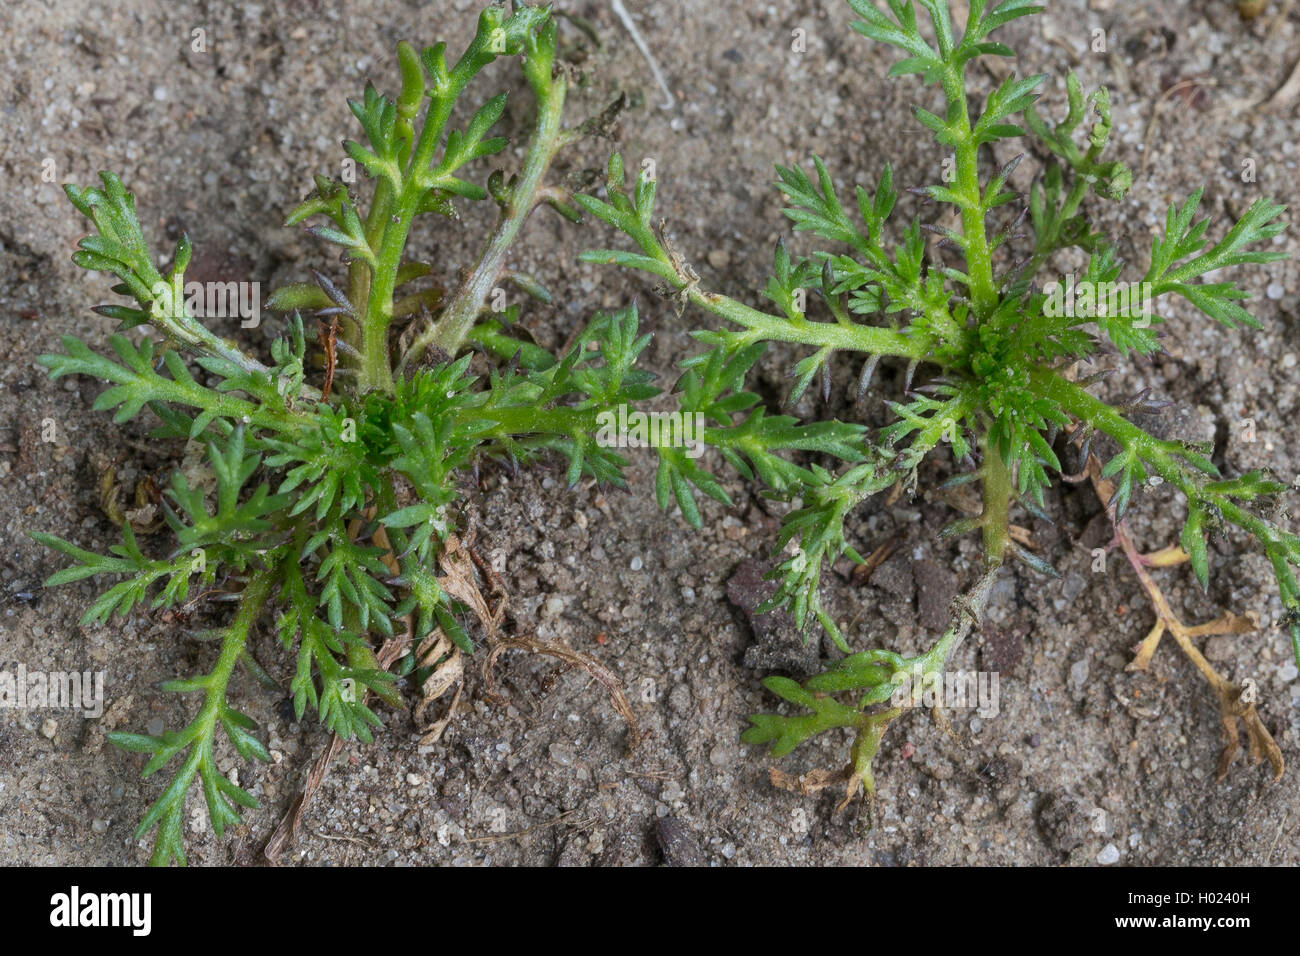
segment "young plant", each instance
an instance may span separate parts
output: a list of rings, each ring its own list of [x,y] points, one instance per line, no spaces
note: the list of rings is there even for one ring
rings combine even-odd
[[[266,365],[206,328],[181,296],[191,245],[182,238],[164,275],[155,265],[135,213],[134,198],[110,172],[98,188],[67,187],[68,198],[96,227],[72,258],[83,268],[113,273],[131,303],[100,306],[95,311],[163,338],[112,336],[113,358],[98,355],[74,336],[63,339],[66,353],[41,357],[53,377],[81,374],[113,383],[94,403],[121,424],[149,408],[158,420],[153,437],[206,443],[211,483],[177,471],[161,502],[168,539],[140,540],[128,520],[119,543],[102,556],[44,532],[32,536],[75,561],[48,580],[51,586],[102,574],[119,578],[92,605],[82,621],[99,625],[142,606],[157,609],[189,605],[214,592],[233,596],[237,609],[215,633],[218,654],[210,672],[164,684],[164,690],[197,695],[199,703],[190,724],[158,735],[111,733],[117,747],[149,755],[145,777],[172,763],[173,777],[140,822],[137,837],[157,827],[152,863],[183,862],[184,799],[197,778],[217,836],[255,799],[216,768],[217,729],[244,759],[268,759],[253,721],[226,702],[237,663],[257,669],[247,644],[258,622],[271,619],[281,642],[298,654],[290,689],[298,718],[310,707],[331,732],[368,741],[381,719],[366,705],[367,692],[401,707],[393,675],[377,663],[375,649],[381,639],[396,639],[404,649],[397,673],[435,667],[438,660],[417,660],[417,651],[436,631],[466,653],[474,648],[462,622],[469,610],[438,574],[455,543],[462,479],[486,456],[521,462],[549,450],[567,456],[570,484],[586,475],[621,486],[624,459],[597,442],[600,412],[655,395],[649,376],[633,367],[649,336],[638,337],[634,312],[598,317],[558,357],[511,339],[498,319],[482,321],[491,291],[505,278],[545,296],[533,281],[507,271],[504,259],[533,208],[546,201],[577,217],[545,179],[556,151],[592,129],[561,126],[567,72],[556,61],[557,26],[548,9],[518,5],[512,12],[489,6],[465,52],[452,63],[443,43],[421,50],[398,45],[401,87],[395,98],[370,88],[351,106],[365,137],[346,143],[347,155],[375,181],[364,210],[345,183],[318,177],[314,194],[288,216],[289,225],[316,219],[309,232],[344,249],[346,281],[324,276],[276,291],[269,305],[292,314]],[[482,102],[462,130],[448,120],[485,66],[502,57],[516,59],[536,102],[533,130],[518,174],[490,173],[484,189],[472,178],[507,142],[490,134],[505,105],[504,93]],[[490,199],[500,207],[499,221],[454,292],[419,283],[434,267],[407,256],[408,234],[418,218],[455,219],[457,202]],[[476,376],[464,346],[476,338],[527,361]],[[300,312],[315,312],[315,330],[304,330]]]
[[[966,84],[974,59],[1015,55],[991,36],[1000,26],[1043,9],[1026,0],[971,0],[965,30],[957,35],[947,0],[888,0],[888,13],[869,0],[849,0],[860,34],[903,51],[890,76],[916,74],[943,94],[938,113],[918,108],[915,114],[950,158],[951,178],[909,191],[958,213],[960,230],[911,221],[895,245],[887,240],[898,196],[890,166],[883,167],[874,192],[860,187],[846,210],[823,163],[814,157],[815,178],[800,168],[776,169],[794,226],[830,244],[810,258],[794,260],[780,244],[766,295],[777,311],[762,311],[700,287],[699,277],[654,223],[655,184],[642,175],[629,193],[618,156],[610,164],[606,199],[578,196],[581,206],[632,238],[639,251],[595,250],[583,258],[640,270],[661,279],[663,292],[723,320],[723,326],[694,334],[709,350],[688,360],[677,388],[684,409],[702,412],[716,425],[704,435],[743,475],[757,474],[774,493],[802,499],[779,533],[778,590],[765,607],[788,607],[801,625],[815,616],[846,656],[802,685],[784,677],[767,678],[766,687],[807,714],[753,716],[745,741],[771,744],[777,757],[831,727],[855,731],[845,800],[872,784],[871,765],[885,727],[915,700],[900,689],[936,681],[985,607],[998,569],[1013,558],[1046,575],[1053,569],[1011,536],[1013,508],[1040,515],[1053,472],[1063,478],[1058,439],[1068,434],[1107,500],[1120,543],[1127,541],[1122,521],[1137,488],[1163,481],[1186,497],[1187,513],[1180,550],[1130,558],[1141,575],[1152,564],[1187,560],[1203,588],[1210,575],[1207,535],[1234,526],[1252,535],[1273,566],[1296,655],[1300,660],[1300,537],[1272,524],[1266,502],[1287,488],[1260,471],[1225,478],[1211,461],[1211,447],[1151,435],[1127,416],[1157,407],[1145,393],[1116,405],[1090,391],[1107,373],[1079,374],[1107,352],[1149,354],[1160,349],[1156,328],[1165,318],[1150,311],[1178,297],[1229,329],[1258,325],[1242,305],[1248,294],[1218,275],[1226,268],[1284,258],[1263,247],[1282,231],[1280,206],[1261,198],[1215,243],[1208,239],[1209,220],[1196,218],[1202,190],[1172,207],[1129,307],[1109,296],[1124,268],[1113,246],[1082,213],[1088,195],[1121,201],[1133,183],[1124,165],[1102,159],[1112,129],[1107,91],[1085,95],[1076,76],[1067,76],[1068,112],[1058,124],[1044,119],[1034,105],[1045,76],[1008,77],[974,110]],[[821,567],[843,555],[863,561],[845,539],[844,518],[859,504],[894,485],[914,490],[923,458],[946,449],[958,468],[949,485],[974,483],[981,498],[977,514],[956,520],[943,534],[979,534],[985,571],[954,608],[952,624],[926,652],[910,659],[883,648],[854,653],[821,604]],[[798,467],[768,456],[783,428],[754,408],[757,398],[741,391],[745,373],[771,341],[809,350],[791,371],[794,401],[821,372],[824,398],[829,399],[832,355],[861,354],[860,398],[882,358],[907,362],[904,397],[888,405],[897,420],[873,435],[858,426],[823,421],[803,448],[835,455],[848,465]],[[1219,693],[1229,739],[1223,767],[1236,748],[1237,719],[1245,720],[1253,757],[1267,756],[1279,776],[1282,757],[1241,688],[1218,677],[1180,629],[1174,634]],[[663,507],[674,498],[690,523],[700,523],[691,486],[726,503],[720,484],[694,461],[660,450],[659,491]],[[1046,151],[1045,172],[1026,197],[1009,182],[1024,153],[998,168],[988,163],[993,142],[1025,138]],[[1040,284],[1058,251],[1074,248],[1087,258],[1076,285],[1103,293],[1067,303],[1061,283]],[[927,254],[926,231],[938,233],[955,258]],[[1143,667],[1170,618],[1164,614],[1137,663]],[[1090,455],[1105,444],[1117,449],[1098,471]],[[824,302],[825,319],[809,316],[814,294]],[[928,14],[930,38],[917,22],[917,4]]]

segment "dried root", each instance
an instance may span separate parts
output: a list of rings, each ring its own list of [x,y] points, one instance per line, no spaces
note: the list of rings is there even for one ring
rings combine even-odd
[[[1217,766],[1218,781],[1225,779],[1240,745],[1240,733],[1244,728],[1251,764],[1257,764],[1266,759],[1272,770],[1274,783],[1282,778],[1285,767],[1283,755],[1256,711],[1253,686],[1235,684],[1220,675],[1195,645],[1194,638],[1207,636],[1245,634],[1257,630],[1258,620],[1228,612],[1211,622],[1189,627],[1181,622],[1150,574],[1150,568],[1169,567],[1188,561],[1188,555],[1177,546],[1144,555],[1137,550],[1123,520],[1115,521],[1113,511],[1111,516],[1115,532],[1115,542],[1123,551],[1148,596],[1156,615],[1156,621],[1127,668],[1131,671],[1146,672],[1163,635],[1168,632],[1193,664],[1207,680],[1219,699],[1224,744]],[[1102,501],[1112,501],[1115,490],[1113,484],[1100,476],[1100,461],[1095,457],[1089,457],[1085,471]]]

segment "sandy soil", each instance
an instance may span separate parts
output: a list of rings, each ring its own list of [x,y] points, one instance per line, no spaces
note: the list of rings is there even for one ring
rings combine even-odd
[[[1072,486],[1051,496],[1057,523],[1030,526],[1064,577],[1050,582],[1019,569],[1001,579],[988,627],[961,649],[958,666],[1002,673],[999,717],[955,713],[952,737],[917,713],[892,728],[876,764],[878,804],[834,815],[835,793],[807,797],[772,789],[765,754],[738,741],[746,714],[772,705],[757,679],[808,660],[779,628],[755,627],[727,595],[733,572],[771,549],[777,520],[736,481],[734,510],[708,505],[702,534],[656,511],[643,456],[629,497],[566,490],[560,471],[492,472],[471,503],[483,548],[502,553],[516,621],[599,657],[626,681],[648,739],[627,758],[626,730],[597,684],[536,657],[507,656],[502,672],[511,707],[484,702],[478,673],[441,743],[421,753],[410,714],[386,714],[389,729],[373,746],[350,746],[319,793],[287,861],[308,864],[817,864],[1298,863],[1300,693],[1266,563],[1234,536],[1215,543],[1213,586],[1202,596],[1184,569],[1158,573],[1175,607],[1192,623],[1229,609],[1261,615],[1258,633],[1208,642],[1207,654],[1228,677],[1258,681],[1265,718],[1292,766],[1279,785],[1240,758],[1223,784],[1213,780],[1219,744],[1217,706],[1194,670],[1170,645],[1144,676],[1123,669],[1153,617],[1122,561],[1094,574],[1089,550],[1105,532],[1093,492]],[[100,629],[77,626],[93,586],[38,587],[61,562],[24,535],[38,528],[102,549],[115,532],[99,506],[99,474],[113,461],[127,483],[175,465],[175,448],[151,445],[141,421],[120,432],[90,406],[100,383],[48,380],[34,360],[70,331],[102,346],[113,323],[88,311],[108,290],[68,261],[85,227],[56,184],[113,168],[137,194],[144,224],[159,249],[188,229],[205,275],[281,283],[330,263],[312,239],[280,227],[280,213],[308,192],[311,173],[333,171],[353,122],[343,103],[370,78],[391,89],[396,41],[464,43],[475,12],[470,2],[115,3],[17,1],[0,11],[0,363],[0,668],[106,670],[109,711],[98,721],[61,711],[0,711],[0,863],[137,864],[148,855],[131,831],[161,784],[139,779],[140,760],[105,745],[103,731],[178,722],[181,706],[152,685],[203,666],[213,650],[165,621],[141,616]],[[596,25],[599,49],[566,24],[563,37],[583,72],[569,115],[592,115],[621,91],[631,97],[620,144],[629,161],[656,160],[662,216],[707,286],[755,303],[783,223],[771,165],[822,155],[842,185],[873,183],[887,160],[903,186],[936,181],[942,160],[909,108],[934,105],[935,91],[884,78],[892,57],[846,29],[850,11],[840,3],[695,0],[628,3],[673,90],[672,109],[605,0],[560,4]],[[1204,182],[1216,235],[1259,194],[1295,204],[1297,100],[1256,108],[1282,86],[1300,58],[1300,12],[1277,0],[1262,19],[1243,25],[1227,0],[1052,0],[1047,13],[1006,30],[1024,72],[1074,70],[1113,91],[1119,156],[1138,172],[1129,202],[1089,208],[1140,268],[1166,205]],[[1291,260],[1241,274],[1264,329],[1228,335],[1182,308],[1172,318],[1167,355],[1111,380],[1111,397],[1148,387],[1177,402],[1188,425],[1217,436],[1220,464],[1235,472],[1269,463],[1287,477],[1300,472],[1296,263]],[[970,581],[977,557],[972,542],[935,543],[949,507],[927,497],[862,507],[850,524],[861,551],[898,536],[903,544],[865,587],[828,573],[825,597],[857,646],[919,649],[956,584]],[[562,343],[583,315],[636,300],[656,337],[646,359],[666,376],[691,347],[685,333],[708,317],[676,314],[639,278],[576,263],[577,252],[615,239],[598,224],[580,228],[539,215],[516,258],[556,292],[555,307],[530,307],[524,322],[545,345]],[[233,697],[261,722],[275,763],[239,769],[240,782],[263,802],[234,837],[220,842],[204,829],[195,794],[191,861],[253,863],[326,738],[314,724],[285,721],[278,694],[241,677]],[[1132,527],[1148,549],[1177,540],[1178,506],[1155,491],[1140,499]],[[858,406],[841,398],[857,369],[845,365],[830,412],[876,422],[902,371],[888,368]],[[464,264],[480,233],[474,220],[420,240],[441,259]],[[788,773],[841,764],[846,741],[825,738],[778,762]],[[559,173],[578,178],[603,166],[607,144],[588,142],[568,154]],[[523,130],[527,95],[501,70],[481,89],[512,88],[504,129]],[[757,385],[775,404],[783,397],[783,354],[772,352]],[[270,673],[287,679],[291,663],[265,633],[254,648]],[[278,327],[242,332],[222,331],[264,350]],[[1093,28],[1105,28],[1109,53],[1092,52]],[[1061,80],[1046,92],[1053,112],[1065,102]],[[192,30],[202,28],[209,52],[191,52]],[[56,422],[58,442],[40,441],[43,420]],[[806,53],[791,51],[793,30],[806,30]],[[825,414],[812,397],[797,412]],[[1295,230],[1278,246],[1295,253]]]

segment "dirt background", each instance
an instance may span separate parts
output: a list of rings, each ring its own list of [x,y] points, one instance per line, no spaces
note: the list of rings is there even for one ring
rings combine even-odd
[[[952,738],[916,713],[892,727],[875,765],[880,798],[835,816],[836,792],[807,797],[772,789],[765,754],[738,741],[747,714],[773,705],[757,681],[775,667],[798,671],[810,658],[778,623],[751,624],[726,593],[737,567],[770,551],[780,512],[731,480],[735,509],[708,504],[703,533],[655,511],[650,457],[635,458],[633,495],[566,490],[559,470],[491,471],[471,500],[481,546],[504,560],[515,625],[595,655],[623,678],[648,738],[627,758],[626,730],[598,685],[541,659],[507,655],[502,672],[511,707],[484,702],[476,667],[463,706],[436,747],[421,753],[410,714],[385,714],[389,730],[372,746],[350,746],[319,793],[287,861],[305,864],[1096,864],[1300,863],[1300,694],[1267,564],[1235,536],[1214,543],[1212,588],[1202,596],[1184,569],[1158,573],[1175,607],[1192,623],[1230,609],[1262,616],[1257,634],[1209,641],[1208,654],[1228,677],[1258,681],[1265,718],[1291,765],[1280,785],[1239,756],[1226,782],[1215,783],[1219,717],[1208,688],[1167,639],[1146,676],[1122,668],[1154,618],[1122,559],[1093,574],[1090,550],[1107,536],[1093,492],[1073,486],[1051,496],[1057,524],[1028,523],[1064,577],[1049,582],[1018,568],[1001,578],[987,626],[960,650],[956,666],[1001,672],[1001,715],[954,712]],[[95,3],[18,0],[0,10],[0,364],[0,668],[107,670],[108,716],[96,722],[65,711],[0,711],[0,863],[136,864],[148,856],[131,831],[162,782],[139,780],[140,759],[104,745],[104,729],[181,725],[181,706],[153,684],[207,667],[213,649],[144,614],[102,629],[77,626],[94,587],[39,588],[61,560],[25,537],[40,528],[102,550],[117,535],[98,505],[99,474],[113,460],[127,483],[175,464],[178,449],[148,442],[144,421],[118,432],[89,408],[102,383],[48,380],[34,360],[69,332],[102,346],[113,324],[88,310],[109,297],[103,276],[82,274],[68,259],[86,224],[41,172],[51,158],[59,181],[89,183],[99,168],[115,169],[136,193],[144,227],[160,253],[185,229],[198,250],[190,278],[258,279],[269,287],[332,265],[314,240],[279,226],[281,213],[309,191],[311,174],[337,170],[339,139],[354,132],[344,101],[371,79],[391,90],[396,41],[466,43],[478,5],[470,2]],[[823,155],[841,187],[874,182],[886,160],[903,186],[937,182],[942,159],[909,108],[935,105],[937,91],[884,77],[894,55],[848,31],[843,3],[630,2],[677,101],[672,109],[605,0],[560,3],[596,26],[599,49],[568,23],[562,35],[583,76],[570,99],[574,123],[625,91],[632,101],[620,135],[627,162],[657,161],[661,213],[706,286],[755,303],[784,224],[771,166]],[[1229,0],[1050,0],[1048,13],[1005,29],[1023,72],[1078,70],[1086,86],[1111,85],[1118,156],[1138,171],[1129,202],[1088,206],[1139,271],[1166,205],[1204,182],[1214,237],[1258,195],[1296,201],[1296,98],[1263,108],[1300,59],[1300,10],[1275,0],[1261,19],[1243,25]],[[1113,378],[1105,394],[1116,398],[1147,386],[1178,403],[1185,426],[1217,437],[1218,461],[1231,473],[1270,463],[1286,477],[1299,474],[1296,264],[1293,260],[1241,273],[1264,329],[1228,335],[1177,305],[1170,314],[1168,354]],[[934,542],[951,509],[925,497],[859,509],[850,536],[863,552],[895,538],[901,545],[866,586],[828,572],[825,597],[857,647],[923,648],[956,586],[973,579],[975,544]],[[555,307],[527,306],[524,322],[544,345],[561,344],[585,315],[637,299],[655,339],[646,360],[664,376],[691,350],[686,329],[712,320],[691,312],[680,318],[640,278],[576,263],[579,250],[618,241],[598,223],[578,229],[545,212],[533,219],[515,259],[553,289]],[[279,695],[239,676],[233,700],[260,721],[276,762],[238,770],[263,805],[225,842],[205,830],[193,792],[192,863],[253,863],[327,736],[283,719]],[[1151,549],[1176,541],[1180,509],[1165,493],[1141,495],[1132,524],[1140,544]],[[844,364],[830,412],[877,423],[902,370],[886,369],[860,404],[844,399],[858,368]],[[419,241],[450,269],[466,264],[482,233],[474,218]],[[788,773],[842,765],[847,741],[830,734],[778,762]],[[495,68],[475,91],[513,90],[503,129],[519,135],[532,107],[512,72]],[[587,142],[563,155],[558,173],[578,178],[602,168],[608,144]],[[770,354],[757,385],[775,407],[785,396],[783,355]],[[266,633],[253,643],[261,663],[287,681],[292,663]],[[242,333],[231,319],[219,331],[264,352],[280,324]],[[1060,115],[1065,87],[1059,76],[1046,87],[1049,112]],[[208,53],[190,52],[193,29],[207,30]],[[57,423],[57,443],[39,441],[45,418]],[[1108,53],[1091,51],[1094,28],[1105,29]],[[804,399],[799,414],[825,414],[818,399]],[[806,53],[791,51],[794,30],[806,30]],[[1244,161],[1253,160],[1258,182],[1242,182]],[[905,196],[895,223],[918,211]],[[1295,229],[1277,245],[1295,253]]]

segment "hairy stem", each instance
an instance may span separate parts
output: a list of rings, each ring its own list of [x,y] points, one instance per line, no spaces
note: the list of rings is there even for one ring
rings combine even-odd
[[[1081,421],[1086,422],[1113,439],[1123,447],[1135,448],[1144,462],[1152,467],[1165,480],[1192,497],[1197,497],[1197,489],[1181,462],[1161,447],[1161,443],[1139,427],[1130,422],[1116,409],[1058,373],[1050,370],[1035,368],[1030,371],[1030,384],[1038,394],[1056,401],[1064,411]],[[1228,508],[1222,513],[1232,521],[1241,518],[1252,520],[1251,532],[1267,529],[1265,524],[1229,502],[1223,502]]]
[[[972,627],[981,620],[998,573],[1001,566],[995,565],[987,570],[974,587],[959,599],[960,604],[956,619],[930,650],[919,659],[926,670],[943,670],[953,655],[969,634]]]
[[[217,724],[221,718],[232,673],[243,653],[249,635],[268,598],[274,571],[254,574],[241,594],[239,608],[234,619],[224,632],[219,657],[212,671],[196,682],[204,694],[204,701],[196,715],[172,746],[179,750],[188,744],[190,749],[181,768],[163,794],[145,815],[137,831],[137,839],[156,823],[160,829],[149,864],[164,867],[174,854],[179,855],[181,811],[186,795],[195,776],[202,775],[206,789],[215,770],[213,748]],[[161,750],[155,756],[154,761],[161,765],[174,750]],[[224,796],[208,792],[207,799],[225,800]]]
[[[983,454],[981,473],[982,496],[983,500],[982,525],[984,553],[986,565],[993,570],[1002,564],[1009,541],[1009,512],[1013,489],[1012,478],[999,451],[991,446],[986,436],[982,442]]]
[[[924,359],[929,349],[925,341],[893,330],[866,325],[831,322],[797,321],[763,312],[721,295],[699,291],[692,287],[687,293],[691,302],[708,311],[746,329],[748,333],[740,344],[762,341],[776,341],[800,344],[812,347],[915,359]]]
[[[961,213],[971,297],[975,312],[981,318],[987,317],[997,304],[998,296],[992,273],[992,257],[987,238],[978,167],[979,146],[972,132],[965,92],[964,77],[961,68],[950,68],[943,82],[950,117],[955,116],[957,120],[955,138],[956,179],[953,191],[963,198]]]
[[[460,93],[481,66],[471,48],[437,89],[430,92],[431,100],[418,140],[411,151],[410,159],[400,176],[400,186],[392,196],[386,191],[376,193],[377,202],[372,206],[371,217],[379,213],[382,230],[376,255],[376,266],[370,279],[362,328],[362,351],[358,384],[361,389],[391,391],[393,386],[388,337],[388,329],[393,317],[393,296],[398,272],[413,219],[429,193],[444,184],[439,174],[450,177],[452,170],[430,170],[445,127]],[[367,238],[373,243],[371,230],[376,223],[367,221]]]
[[[386,224],[377,257],[377,266],[369,286],[367,306],[362,325],[362,342],[359,386],[363,391],[376,389],[389,392],[393,386],[388,340],[388,329],[393,316],[393,295],[398,270],[413,218],[424,192],[408,184],[399,200],[390,221]]]
[[[206,690],[204,703],[195,721],[201,721],[206,734],[210,739],[235,666],[243,652],[249,635],[267,600],[275,573],[269,571],[253,574],[240,596],[239,610],[223,636],[221,650],[215,666],[205,680]]]
[[[544,179],[556,154],[570,139],[560,125],[568,84],[562,72],[551,77],[548,60],[545,65],[546,79],[533,84],[537,99],[537,122],[518,178],[510,188],[510,195],[497,228],[489,238],[475,266],[442,312],[437,322],[415,338],[399,362],[399,373],[430,347],[438,348],[450,355],[456,354],[478,317],[501,274],[505,257],[532,211],[542,198]]]

